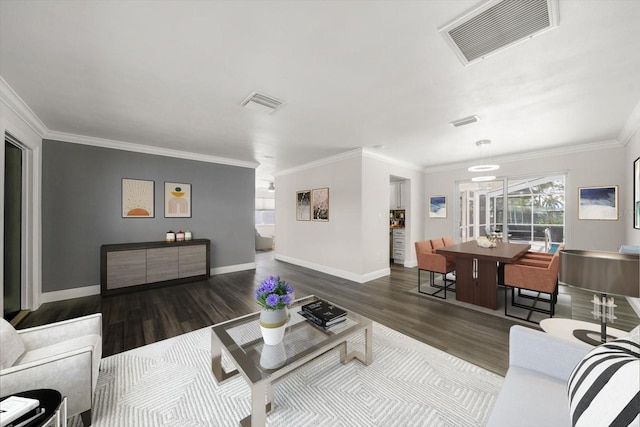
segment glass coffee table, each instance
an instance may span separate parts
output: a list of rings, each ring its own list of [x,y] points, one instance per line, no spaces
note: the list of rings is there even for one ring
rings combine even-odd
[[[259,325],[259,312],[234,319],[213,326],[211,339],[212,371],[217,382],[221,383],[240,374],[247,382],[251,388],[252,402],[251,414],[239,423],[244,426],[264,426],[267,414],[272,410],[273,386],[280,378],[328,351],[340,347],[340,361],[345,364],[355,358],[366,365],[372,363],[372,324],[371,320],[347,310],[346,320],[326,330],[315,325],[299,314],[302,305],[318,300],[316,296],[312,295],[295,301],[289,307],[289,319],[283,342],[278,345],[264,345]],[[365,335],[364,351],[354,350],[348,351],[347,341],[360,333]],[[222,365],[222,354],[223,350],[235,367],[234,371],[226,372]]]

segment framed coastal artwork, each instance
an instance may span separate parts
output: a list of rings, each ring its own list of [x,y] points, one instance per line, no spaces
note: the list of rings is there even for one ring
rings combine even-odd
[[[429,199],[429,218],[447,218],[447,209],[446,196],[431,196]]]
[[[329,188],[320,188],[318,189],[313,189],[311,195],[312,213],[312,217],[313,221],[329,222]]]
[[[582,187],[578,188],[578,220],[618,220],[618,186],[602,186],[600,187]]]
[[[634,229],[640,229],[640,157],[634,161],[633,167],[634,185],[634,197],[633,201],[634,215]]]
[[[121,210],[122,218],[154,218],[154,181],[146,180],[123,178],[121,192],[122,197],[121,204]]]
[[[165,186],[164,190],[165,201],[164,205],[166,218],[190,218],[192,215],[191,188],[191,184],[185,183],[165,182]]]
[[[301,221],[311,221],[311,190],[304,190],[296,192],[296,220]]]

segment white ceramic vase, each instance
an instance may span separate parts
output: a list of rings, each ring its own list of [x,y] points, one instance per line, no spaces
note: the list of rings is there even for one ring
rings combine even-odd
[[[262,308],[260,315],[260,326],[264,343],[268,345],[275,345],[280,344],[283,340],[288,320],[288,313],[287,308],[272,310]]]

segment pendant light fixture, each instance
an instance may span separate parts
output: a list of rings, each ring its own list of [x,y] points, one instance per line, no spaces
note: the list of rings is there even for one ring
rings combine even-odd
[[[479,164],[469,167],[467,171],[474,172],[487,172],[499,169],[499,165],[490,163],[485,154],[486,148],[491,144],[491,140],[480,140],[475,143],[480,150],[480,157]],[[489,181],[495,180],[496,177],[492,175],[488,175],[484,176],[480,176],[472,178],[472,181],[476,182],[480,182]]]

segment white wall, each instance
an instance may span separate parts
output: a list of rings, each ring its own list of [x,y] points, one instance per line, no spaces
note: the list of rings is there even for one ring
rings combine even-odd
[[[322,161],[279,173],[276,177],[276,233],[275,258],[359,282],[364,282],[389,274],[389,192],[390,174],[410,180],[411,196],[406,209],[407,219],[406,266],[417,265],[413,243],[422,232],[422,218],[424,214],[424,204],[421,200],[423,178],[420,170],[398,165],[383,157],[365,150],[355,150]],[[295,221],[296,191],[329,187],[330,205],[329,222]]]
[[[625,244],[636,245],[640,245],[640,229],[633,229],[634,200],[633,173],[633,161],[640,156],[640,130],[637,130],[625,147],[626,152],[624,169],[625,171],[625,182],[630,184],[625,196],[620,200],[621,212],[621,217],[623,221],[626,233]]]
[[[276,175],[276,234],[275,257],[288,262],[309,267],[354,280],[365,274],[361,260],[363,246],[361,229],[362,211],[361,189],[362,185],[362,164],[360,156],[351,154],[329,162],[318,162],[317,164]],[[296,191],[317,189],[318,188],[329,188],[329,222],[309,221],[296,221]]]
[[[498,175],[513,177],[537,174],[541,175],[567,172],[568,176],[566,184],[566,224],[565,235],[567,248],[617,251],[620,245],[628,239],[629,220],[623,215],[616,221],[577,220],[578,187],[619,185],[619,202],[631,197],[633,184],[625,172],[631,168],[626,147],[608,144],[607,148],[588,151],[567,153],[544,157],[536,157],[532,155],[530,159],[505,162],[501,161]],[[458,236],[453,213],[453,200],[456,180],[471,179],[474,174],[461,167],[456,169],[430,171],[425,175],[426,196],[446,194],[448,203],[448,217],[444,219],[426,219],[425,228],[425,239],[446,235]]]

